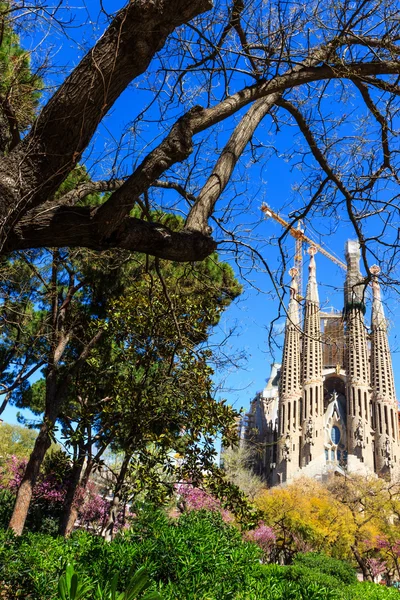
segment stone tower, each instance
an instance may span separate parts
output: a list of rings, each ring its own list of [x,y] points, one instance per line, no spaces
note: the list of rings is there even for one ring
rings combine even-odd
[[[290,297],[286,320],[281,373],[279,385],[280,402],[279,411],[279,435],[277,459],[277,480],[282,482],[291,479],[298,466],[298,461],[296,460],[299,450],[298,432],[300,427],[299,418],[301,391],[300,366],[301,334],[301,328],[299,312],[299,304],[297,298],[297,279],[298,273],[297,269],[293,268],[288,272],[291,276]]]
[[[370,329],[365,322],[367,284],[360,271],[360,249],[357,242],[347,241],[345,249],[347,268],[344,290],[344,311],[321,312],[316,275],[315,248],[309,249],[310,259],[306,298],[301,300],[304,309],[303,322],[300,318],[300,302],[297,296],[297,269],[291,269],[290,299],[288,307],[283,348],[282,365],[274,364],[266,387],[253,401],[245,422],[251,424],[251,436],[244,431],[243,440],[256,439],[264,449],[264,455],[258,459],[256,469],[271,485],[288,482],[302,475],[323,478],[332,472],[343,475],[347,473],[372,474],[393,479],[400,475],[400,450],[398,410],[385,315],[380,295],[379,267],[371,267],[373,297]]]
[[[356,463],[351,467],[356,468],[357,459],[371,470],[374,471],[374,454],[372,440],[373,433],[370,410],[370,375],[368,345],[368,333],[364,322],[366,286],[363,281],[359,266],[360,256],[360,250],[358,242],[348,241],[345,248],[347,264],[347,275],[345,285],[345,306],[344,311],[346,326],[346,351],[345,356],[346,362],[347,388],[347,432],[349,461]]]
[[[371,319],[371,374],[373,415],[375,434],[375,469],[378,474],[391,476],[393,470],[398,470],[399,462],[399,437],[397,413],[398,412],[395,391],[391,357],[387,333],[387,324],[381,299],[378,277],[381,269],[375,265],[370,269],[372,276],[373,300]]]
[[[320,313],[319,298],[316,278],[315,247],[310,247],[309,252],[310,256],[308,281],[305,302],[303,332],[302,365],[302,434],[300,464],[302,468],[324,452],[323,442],[323,416],[324,412],[323,399],[322,347],[320,325]]]

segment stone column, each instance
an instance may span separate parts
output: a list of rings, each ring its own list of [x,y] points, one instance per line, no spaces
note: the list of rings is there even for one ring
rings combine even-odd
[[[324,413],[322,363],[322,347],[320,327],[320,311],[318,290],[316,278],[316,266],[314,256],[317,252],[316,248],[311,246],[308,251],[310,255],[309,272],[306,295],[303,332],[302,375],[302,385],[303,389],[302,400],[302,432],[301,465],[305,466],[312,460],[324,454],[323,417]]]
[[[370,375],[368,349],[367,341],[368,337],[364,321],[365,307],[364,297],[365,293],[365,285],[359,268],[360,250],[358,242],[349,240],[346,244],[346,257],[348,268],[345,286],[346,351],[347,391],[347,432],[349,469],[351,465],[351,459],[354,455],[369,469],[374,470],[373,436],[370,408]]]
[[[300,423],[299,419],[301,391],[300,378],[300,354],[301,334],[299,312],[299,305],[297,299],[297,281],[298,269],[292,268],[289,272],[291,276],[290,293],[290,299],[287,314],[281,371],[279,387],[279,410],[278,433],[277,474],[277,483],[282,483],[290,480],[293,474],[298,468],[299,438],[299,431]]]
[[[372,276],[373,302],[371,320],[371,378],[374,412],[375,444],[375,469],[378,474],[391,476],[394,470],[398,471],[399,465],[399,433],[397,411],[397,403],[390,350],[388,341],[387,324],[381,299],[378,277],[381,269],[375,265],[370,270]]]

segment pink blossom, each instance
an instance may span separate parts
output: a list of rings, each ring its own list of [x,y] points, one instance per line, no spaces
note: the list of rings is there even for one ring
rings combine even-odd
[[[218,511],[222,510],[220,501],[215,498],[203,490],[195,487],[189,484],[179,484],[176,489],[178,494],[178,506],[181,505],[187,510],[203,510]]]
[[[246,541],[250,541],[255,543],[262,549],[264,553],[269,554],[274,546],[276,541],[276,536],[272,528],[268,526],[261,520],[256,529],[246,532],[243,537]]]
[[[374,579],[378,576],[385,572],[387,568],[385,562],[379,559],[373,558],[368,558],[365,562],[371,574]]]

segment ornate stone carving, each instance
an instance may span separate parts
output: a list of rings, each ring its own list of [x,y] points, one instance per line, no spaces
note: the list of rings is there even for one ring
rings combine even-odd
[[[291,460],[290,452],[291,448],[291,441],[290,436],[291,435],[287,434],[285,440],[282,450],[282,459],[285,461],[290,462]]]
[[[385,443],[384,456],[384,464],[389,468],[393,468],[394,465],[392,456],[392,452],[391,443],[389,437],[386,437]]]
[[[362,421],[362,419],[360,418],[356,427],[354,435],[356,442],[356,446],[363,448],[365,448],[364,435],[364,429]]]
[[[334,389],[330,397],[330,401],[332,402],[333,401],[337,401],[338,399],[338,394],[335,389]]]
[[[314,431],[314,426],[312,417],[310,416],[306,424],[305,437],[306,444],[307,443],[314,445],[313,437]]]

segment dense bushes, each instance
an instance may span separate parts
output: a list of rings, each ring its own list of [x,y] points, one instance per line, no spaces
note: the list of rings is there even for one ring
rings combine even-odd
[[[310,552],[305,554],[300,553],[295,556],[294,565],[298,567],[316,570],[320,573],[335,577],[343,583],[348,585],[356,583],[356,572],[349,563],[329,557],[321,553],[314,553]]]
[[[182,515],[179,520],[169,520],[162,511],[142,510],[129,532],[119,536],[111,543],[107,543],[101,538],[86,532],[77,532],[68,540],[38,533],[28,533],[18,539],[8,532],[0,532],[0,582],[8,600],[23,598],[31,600],[57,600],[57,582],[69,563],[73,564],[77,573],[91,584],[93,591],[97,583],[104,587],[117,571],[120,575],[119,590],[127,585],[129,570],[145,566],[152,582],[151,588],[160,592],[165,600],[296,600],[400,600],[399,592],[372,584],[356,583],[354,572],[348,565],[320,554],[298,555],[292,567],[260,564],[261,550],[253,543],[243,541],[239,532],[235,527],[224,522],[218,513],[195,511]],[[87,600],[94,598],[91,591],[87,596]]]

